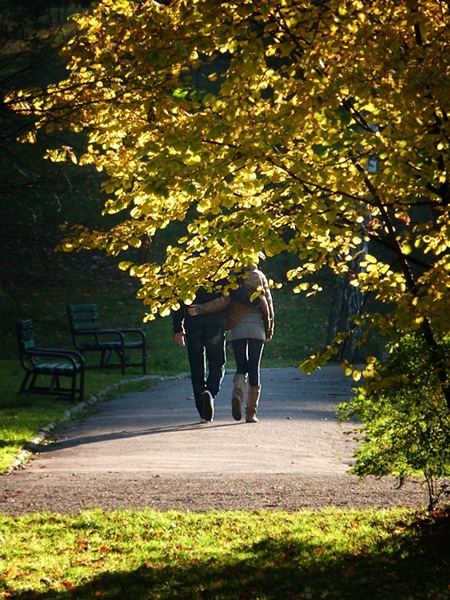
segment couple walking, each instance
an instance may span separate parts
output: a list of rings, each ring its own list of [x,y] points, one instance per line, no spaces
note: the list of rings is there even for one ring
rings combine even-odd
[[[225,372],[226,353],[225,348],[225,331],[229,331],[229,338],[231,342],[236,364],[236,371],[233,382],[232,403],[232,415],[235,420],[241,420],[246,383],[248,378],[247,396],[245,406],[246,422],[251,423],[258,422],[256,416],[261,391],[260,374],[260,366],[264,345],[273,336],[274,322],[274,313],[272,299],[266,276],[253,263],[243,269],[242,275],[239,279],[239,289],[230,290],[228,296],[199,288],[193,304],[181,308],[173,313],[173,329],[177,343],[187,347],[195,403],[202,422],[211,422],[214,416],[214,400],[219,391]],[[252,299],[255,292],[259,294],[256,299]],[[206,375],[206,363],[209,369]]]

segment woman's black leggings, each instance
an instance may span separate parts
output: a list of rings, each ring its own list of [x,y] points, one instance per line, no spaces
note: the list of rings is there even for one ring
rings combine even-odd
[[[248,381],[249,385],[254,386],[260,385],[260,364],[265,341],[258,339],[248,339],[240,339],[232,341],[232,346],[237,368],[236,372],[240,374],[248,374]]]

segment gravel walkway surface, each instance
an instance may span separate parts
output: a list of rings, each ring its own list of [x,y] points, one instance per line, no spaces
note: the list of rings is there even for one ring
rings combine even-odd
[[[53,431],[48,444],[40,445],[25,464],[0,477],[0,512],[11,515],[43,512],[71,514],[90,508],[110,510],[127,508],[194,511],[223,510],[297,510],[305,507],[312,508],[335,507],[376,508],[404,506],[416,508],[427,506],[428,495],[419,480],[409,480],[398,490],[394,478],[360,480],[348,473],[355,444],[351,436],[345,435],[335,416],[336,405],[350,397],[351,381],[344,377],[340,368],[329,366],[308,377],[296,369],[263,369],[262,375],[263,388],[257,425],[233,421],[229,403],[233,374],[227,374],[220,394],[217,398],[215,418],[211,424],[201,425],[198,421],[191,394],[190,379],[185,375],[168,379],[155,379],[150,391],[124,395],[113,400],[93,405],[77,419]]]

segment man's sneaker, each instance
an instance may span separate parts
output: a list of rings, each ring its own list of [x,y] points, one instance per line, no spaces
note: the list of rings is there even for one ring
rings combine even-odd
[[[207,389],[201,394],[203,405],[202,418],[209,422],[213,420],[214,412],[214,399],[211,393]]]

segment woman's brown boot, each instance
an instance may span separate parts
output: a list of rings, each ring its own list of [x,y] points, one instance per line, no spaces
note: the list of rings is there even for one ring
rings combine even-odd
[[[258,422],[256,415],[260,396],[261,386],[252,386],[248,385],[248,391],[247,400],[245,409],[246,413],[246,423],[254,423]]]
[[[233,383],[232,402],[232,415],[235,420],[239,421],[242,417],[242,404],[244,393],[246,378],[245,374],[236,373],[234,377]]]

